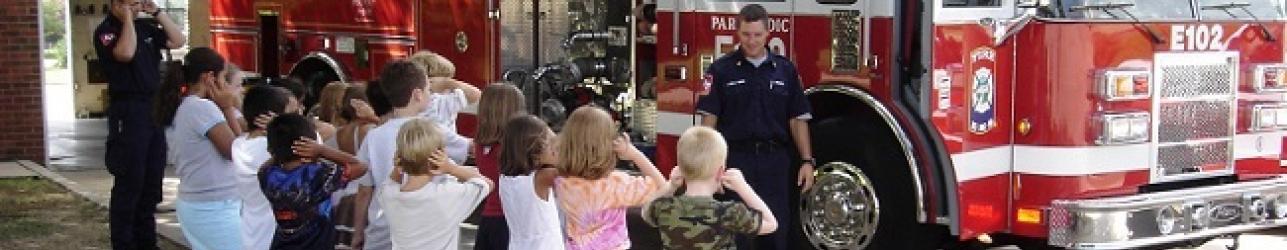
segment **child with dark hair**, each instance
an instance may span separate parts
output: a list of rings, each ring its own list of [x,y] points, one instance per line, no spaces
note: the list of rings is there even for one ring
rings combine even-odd
[[[241,219],[241,201],[235,181],[236,169],[231,160],[231,145],[240,130],[236,118],[235,104],[239,97],[239,89],[228,88],[223,81],[225,62],[221,55],[209,48],[199,47],[193,49],[185,56],[182,64],[173,63],[168,67],[167,75],[155,101],[155,121],[163,127],[169,151],[175,152],[175,167],[180,180],[178,199],[176,203],[177,216],[182,224],[182,231],[194,249],[238,249],[242,247]]]
[[[297,114],[285,114],[274,119],[267,127],[268,150],[272,157],[269,163],[260,170],[259,182],[266,198],[272,205],[274,216],[278,225],[273,238],[271,249],[333,249],[336,244],[334,225],[331,219],[331,194],[345,185],[350,180],[366,173],[366,167],[353,156],[322,145],[313,140],[316,135],[311,120]]]
[[[308,87],[300,79],[292,77],[288,77],[286,78],[282,78],[276,85],[286,89],[292,94],[293,101],[301,106],[301,109],[295,113],[302,115],[306,115],[307,108],[305,102],[310,95]],[[326,141],[333,137],[336,133],[336,127],[315,117],[309,117],[315,128],[317,133],[321,137],[321,141]],[[254,116],[246,116],[250,117]]]
[[[249,89],[246,93],[242,112],[253,117],[261,117],[261,121],[247,123],[247,132],[236,138],[232,144],[232,160],[237,168],[238,189],[242,199],[242,208],[241,213],[242,219],[243,249],[267,249],[271,246],[272,236],[276,226],[271,207],[260,188],[258,175],[260,167],[266,163],[270,157],[267,148],[266,123],[263,119],[269,120],[277,114],[293,113],[299,109],[299,105],[291,101],[290,93],[281,87],[257,86]]]
[[[393,110],[393,106],[391,105],[381,89],[378,78],[369,81],[365,90],[366,98],[372,109],[380,119],[380,124],[387,120],[389,115]]]
[[[504,127],[504,135],[501,141],[500,160],[499,196],[505,211],[509,234],[508,249],[559,250],[565,249],[558,209],[553,194],[553,186],[559,172],[554,165],[558,160],[554,153],[554,144],[555,135],[545,122],[532,115],[520,115],[508,120]]]
[[[290,77],[279,79],[279,82],[275,85],[287,89],[297,101],[303,101],[307,98],[309,93],[307,88],[299,78]]]
[[[343,106],[340,111],[340,118],[348,122],[339,128],[335,139],[337,149],[354,155],[361,146],[361,142],[368,132],[380,122],[380,118],[375,114],[372,108],[367,102],[368,98],[366,94],[368,86],[364,84],[352,84],[346,89],[341,102]],[[334,220],[340,233],[339,241],[348,246],[353,223],[352,211],[355,203],[353,195],[357,192],[357,183],[350,183],[345,187],[334,194],[333,200],[337,201]]]

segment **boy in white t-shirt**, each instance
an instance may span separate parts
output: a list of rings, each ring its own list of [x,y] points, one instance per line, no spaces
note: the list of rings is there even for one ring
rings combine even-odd
[[[268,143],[266,135],[266,125],[262,119],[247,122],[247,132],[233,140],[231,160],[237,168],[236,175],[238,183],[238,189],[242,199],[242,221],[243,249],[268,249],[271,245],[276,224],[271,205],[264,195],[259,184],[258,171],[271,157],[268,151]],[[256,86],[246,92],[242,113],[251,117],[272,117],[278,114],[299,112],[299,104],[294,102],[287,90],[278,87]]]
[[[390,105],[394,107],[389,120],[369,131],[357,153],[358,159],[367,164],[370,169],[367,174],[358,179],[358,191],[355,197],[354,216],[354,233],[351,243],[353,249],[386,250],[392,247],[388,229],[388,222],[380,200],[373,200],[374,195],[389,179],[393,169],[396,147],[396,139],[398,131],[403,124],[421,114],[428,103],[427,79],[423,68],[405,60],[388,63],[381,72],[379,85],[372,86],[381,89]]]
[[[398,146],[396,166],[388,181],[379,188],[378,198],[384,206],[392,237],[393,249],[411,249],[422,250],[431,249],[454,250],[458,248],[460,230],[458,225],[466,219],[491,190],[494,184],[475,170],[459,166],[447,159],[441,133],[432,122],[424,119],[414,119],[401,126],[396,142]]]
[[[465,162],[469,152],[471,140],[459,134],[457,129],[456,122],[458,114],[467,107],[478,103],[481,97],[481,90],[473,85],[454,79],[456,69],[453,63],[445,57],[429,51],[421,51],[412,55],[408,60],[424,68],[428,79],[429,104],[420,114],[436,124],[444,134],[445,150],[452,160],[458,163]]]

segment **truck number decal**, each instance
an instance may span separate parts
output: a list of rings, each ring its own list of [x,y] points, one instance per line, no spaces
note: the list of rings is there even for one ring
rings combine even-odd
[[[1174,51],[1179,51],[1224,50],[1228,45],[1223,41],[1224,37],[1224,28],[1220,25],[1172,25],[1170,35],[1170,49]]]

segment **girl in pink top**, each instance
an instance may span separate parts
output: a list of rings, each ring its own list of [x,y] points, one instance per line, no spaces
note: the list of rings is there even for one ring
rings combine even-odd
[[[558,140],[556,148],[560,158],[559,171],[561,176],[555,183],[555,196],[565,221],[567,248],[572,250],[589,249],[627,249],[631,247],[626,226],[626,209],[643,205],[652,193],[664,186],[666,182],[663,176],[649,160],[631,144],[627,137],[617,134],[614,122],[606,111],[599,108],[586,106],[579,108],[570,115]],[[641,171],[644,176],[632,176],[614,169],[618,159],[632,161]]]

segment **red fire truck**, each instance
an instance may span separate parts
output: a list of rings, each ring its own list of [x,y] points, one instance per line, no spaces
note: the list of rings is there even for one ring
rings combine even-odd
[[[693,104],[712,84],[702,72],[719,56],[736,48],[736,12],[747,4],[761,4],[769,10],[770,49],[795,61],[814,110],[811,126],[818,167],[816,187],[802,196],[801,215],[808,240],[819,249],[909,249],[927,239],[984,240],[1002,235],[1038,241],[1036,245],[1085,249],[1115,249],[1197,242],[1215,237],[1287,225],[1287,171],[1282,161],[1287,123],[1287,66],[1284,3],[1280,0],[1064,0],[1060,1],[972,0],[874,1],[840,0],[656,0],[655,28],[638,24],[632,10],[639,4],[628,0],[216,0],[212,2],[213,46],[236,63],[267,76],[288,75],[313,83],[368,80],[388,61],[425,49],[442,54],[456,62],[460,79],[477,84],[508,80],[527,90],[532,107],[552,121],[574,106],[595,102],[613,109],[631,129],[656,145],[658,166],[674,166],[677,135],[697,122]],[[465,115],[459,126],[467,136],[473,129],[473,117]]]

